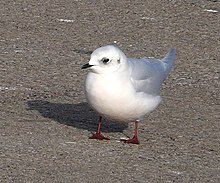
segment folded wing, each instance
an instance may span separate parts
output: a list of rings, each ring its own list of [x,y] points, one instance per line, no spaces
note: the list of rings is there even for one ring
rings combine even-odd
[[[129,58],[128,60],[130,71],[131,76],[131,80],[137,92],[143,92],[152,95],[159,95],[160,91],[160,89],[164,80],[165,80],[171,69],[174,61],[175,55],[175,49],[171,49],[167,54],[162,60],[157,59],[145,58],[137,59]]]

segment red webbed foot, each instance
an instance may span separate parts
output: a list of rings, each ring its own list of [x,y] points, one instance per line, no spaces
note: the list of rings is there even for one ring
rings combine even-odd
[[[103,140],[111,140],[109,138],[102,135],[101,133],[97,132],[96,133],[92,133],[92,136],[88,138],[90,139],[94,139]]]
[[[98,129],[96,133],[92,133],[92,136],[88,138],[91,139],[106,140],[111,140],[109,138],[102,135],[101,130],[101,124],[102,118],[100,115],[98,125]]]
[[[138,120],[136,120],[135,123],[134,132],[134,136],[132,138],[126,139],[121,139],[121,141],[123,141],[125,143],[140,144],[139,140],[138,139],[138,132],[137,134],[138,128]]]
[[[141,144],[140,143],[137,137],[138,136],[133,136],[132,138],[126,139],[121,139],[121,141],[123,141],[125,143],[137,144]]]

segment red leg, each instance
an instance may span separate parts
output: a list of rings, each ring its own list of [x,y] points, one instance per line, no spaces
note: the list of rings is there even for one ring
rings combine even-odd
[[[90,139],[94,139],[105,140],[111,140],[109,138],[102,135],[101,132],[101,122],[102,118],[100,115],[98,125],[98,129],[96,133],[92,133],[92,136],[88,138]]]
[[[125,139],[120,140],[123,141],[126,143],[139,144],[138,135],[137,130],[138,132],[138,122],[136,119],[135,123],[134,132],[134,136],[131,138],[125,140]]]

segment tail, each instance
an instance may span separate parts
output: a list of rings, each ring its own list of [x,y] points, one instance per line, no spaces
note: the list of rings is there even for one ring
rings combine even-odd
[[[174,62],[176,51],[176,49],[175,48],[171,48],[170,50],[165,56],[162,60],[163,63],[165,63],[164,66],[166,75],[168,75],[168,74],[170,71]]]

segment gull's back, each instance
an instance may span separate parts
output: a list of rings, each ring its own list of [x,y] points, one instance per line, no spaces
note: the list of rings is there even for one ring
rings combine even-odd
[[[157,59],[145,58],[138,59],[128,58],[128,62],[131,76],[131,80],[133,84],[133,85],[137,92],[143,92],[147,94],[154,95],[159,95],[162,84],[168,75],[172,67],[175,58],[175,54],[176,50],[175,49],[171,49],[165,56],[162,60]]]

